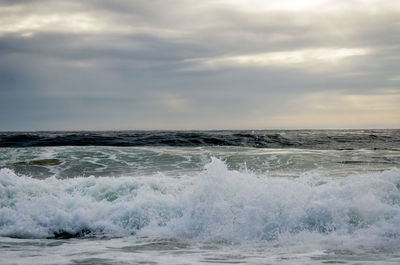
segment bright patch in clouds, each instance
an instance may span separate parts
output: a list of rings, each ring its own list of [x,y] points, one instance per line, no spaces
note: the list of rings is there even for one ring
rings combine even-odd
[[[2,24],[0,30],[0,34],[9,33],[21,33],[21,36],[27,37],[32,35],[36,32],[77,32],[96,32],[101,31],[102,27],[97,20],[87,14],[48,14],[44,15],[29,15],[23,18],[18,18],[18,20],[10,19],[2,21],[1,17],[0,20]]]
[[[159,102],[161,106],[165,107],[165,111],[182,112],[187,111],[189,108],[189,102],[185,99],[177,95],[171,94],[172,93],[167,94],[163,93],[165,94],[160,95],[160,99]]]
[[[256,10],[260,11],[283,10],[291,10],[295,11],[319,7],[327,2],[326,0],[295,0],[297,1],[289,0],[270,1],[260,0],[226,0],[220,2],[230,3],[244,9],[256,11]]]
[[[375,94],[347,94],[346,91],[308,93],[288,101],[282,107],[289,108],[296,110],[289,114],[269,115],[258,108],[258,114],[254,115],[253,121],[257,128],[295,128],[324,128],[328,129],[333,128],[398,128],[400,119],[400,93],[396,90],[389,89],[387,90],[377,90]]]
[[[369,53],[369,49],[355,48],[322,48],[318,49],[310,49],[289,51],[265,53],[221,57],[211,58],[205,58],[190,60],[200,65],[196,69],[204,69],[235,66],[252,66],[256,67],[275,66],[281,66],[283,67],[288,66],[301,67],[309,64],[310,63],[316,63],[335,64],[348,57],[365,55]]]
[[[399,91],[393,90],[380,90],[375,94],[366,95],[358,94],[347,94],[343,91],[336,92],[307,94],[300,98],[291,100],[290,105],[296,106],[299,111],[291,117],[281,117],[275,121],[280,120],[281,124],[275,125],[278,127],[283,125],[298,127],[315,127],[315,123],[325,128],[368,128],[376,126],[383,128],[395,128],[400,125],[400,103],[400,95]]]
[[[229,4],[239,9],[247,11],[258,12],[284,11],[295,12],[315,11],[320,12],[333,12],[341,10],[364,10],[375,11],[380,8],[395,9],[400,9],[400,1],[368,0],[353,0],[349,1],[327,0],[280,0],[276,1],[266,0],[221,0],[220,3],[225,4]]]

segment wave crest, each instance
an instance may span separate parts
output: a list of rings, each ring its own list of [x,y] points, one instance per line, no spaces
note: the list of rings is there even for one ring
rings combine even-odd
[[[197,240],[213,240],[233,242],[256,241],[289,242],[315,240],[332,244],[360,244],[373,247],[386,246],[400,246],[400,170],[396,169],[373,174],[355,175],[339,179],[326,179],[313,174],[304,174],[297,179],[265,177],[246,172],[228,170],[223,161],[213,158],[201,174],[176,178],[161,175],[140,177],[117,177],[60,179],[52,178],[41,180],[16,175],[11,169],[0,169],[0,236],[33,238],[92,235],[122,236],[135,234],[139,236],[176,237]]]

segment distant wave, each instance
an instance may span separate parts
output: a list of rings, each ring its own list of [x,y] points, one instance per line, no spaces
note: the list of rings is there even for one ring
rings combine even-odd
[[[0,236],[24,238],[67,237],[80,236],[125,236],[130,235],[181,238],[204,241],[223,241],[237,243],[248,241],[283,242],[301,242],[314,241],[322,243],[350,245],[358,244],[369,247],[387,247],[400,246],[400,169],[394,169],[378,173],[349,176],[343,179],[328,180],[317,175],[307,174],[296,179],[284,178],[262,178],[251,173],[228,170],[225,164],[220,160],[213,158],[203,171],[197,175],[178,178],[157,175],[139,178],[121,177],[83,178],[63,179],[49,178],[42,180],[17,175],[10,169],[0,169]]]
[[[346,149],[350,150],[355,149],[400,149],[400,130],[262,130],[258,131],[123,131],[101,132],[0,132],[0,147],[20,147],[43,146],[185,146],[189,147],[204,146],[239,146],[263,148],[298,148],[321,149]]]

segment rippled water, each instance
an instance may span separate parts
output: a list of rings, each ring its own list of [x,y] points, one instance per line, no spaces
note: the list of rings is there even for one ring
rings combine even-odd
[[[218,146],[234,146],[264,148],[295,148],[329,150],[362,149],[399,150],[400,140],[400,130],[396,129],[386,130],[379,130],[253,130],[231,131],[227,130],[221,131],[91,131],[51,132],[0,132],[0,147],[68,146],[168,146],[191,147]]]

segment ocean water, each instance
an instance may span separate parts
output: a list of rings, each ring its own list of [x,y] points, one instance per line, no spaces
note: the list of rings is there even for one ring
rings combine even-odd
[[[254,131],[162,132],[62,132],[0,133],[0,241],[0,264],[400,264],[400,130],[340,130],[336,131]]]

